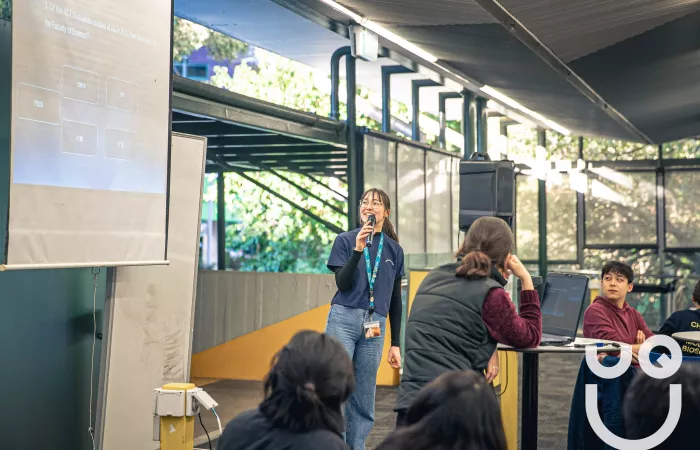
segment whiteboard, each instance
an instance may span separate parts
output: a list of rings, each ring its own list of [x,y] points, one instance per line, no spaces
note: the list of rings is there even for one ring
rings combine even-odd
[[[101,396],[98,402],[98,428],[100,448],[104,450],[137,450],[158,448],[158,443],[153,441],[153,390],[168,382],[185,382],[189,380],[196,280],[198,267],[202,193],[205,167],[206,139],[174,133],[172,137],[169,200],[168,252],[170,264],[166,266],[120,267],[112,269],[112,295],[108,295],[105,310],[105,336],[101,381]]]

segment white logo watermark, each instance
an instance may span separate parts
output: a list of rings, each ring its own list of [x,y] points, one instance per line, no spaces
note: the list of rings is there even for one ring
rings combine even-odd
[[[598,390],[596,384],[586,384],[585,389],[585,401],[586,415],[591,426],[598,437],[608,445],[620,450],[649,450],[663,443],[671,434],[679,422],[682,404],[681,385],[677,384],[670,385],[669,413],[662,427],[652,435],[646,438],[637,440],[631,440],[619,437],[609,431],[601,419],[598,410]],[[655,335],[646,340],[640,347],[638,357],[641,368],[647,375],[657,379],[665,379],[675,374],[681,366],[682,360],[682,351],[679,345],[673,338],[663,335]],[[632,350],[630,345],[622,344],[619,363],[612,367],[605,367],[597,360],[597,346],[587,346],[585,350],[585,359],[590,370],[599,377],[605,379],[614,379],[625,373],[631,365],[632,357]],[[663,355],[657,360],[655,365],[649,360],[651,350],[658,346],[664,347],[670,351],[671,357]]]

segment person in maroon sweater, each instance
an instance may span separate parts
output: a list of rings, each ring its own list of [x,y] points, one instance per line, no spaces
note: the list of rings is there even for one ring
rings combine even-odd
[[[634,271],[629,265],[619,262],[609,262],[602,269],[601,289],[604,296],[598,296],[587,309],[584,315],[583,333],[585,338],[601,339],[630,344],[635,358],[638,353],[642,343],[653,334],[645,322],[641,314],[626,302],[626,295],[633,290]],[[603,358],[605,354],[600,352],[599,359]]]

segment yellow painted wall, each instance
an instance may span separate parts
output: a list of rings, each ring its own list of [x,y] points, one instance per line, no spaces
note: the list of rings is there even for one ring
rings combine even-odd
[[[237,338],[215,347],[193,355],[191,367],[191,377],[196,378],[234,379],[241,380],[263,380],[269,370],[271,361],[275,354],[298,332],[304,330],[324,331],[329,311],[330,305],[325,305]],[[387,320],[387,329],[384,345],[384,355],[381,362],[377,380],[377,385],[397,385],[399,381],[399,370],[392,369],[386,361],[390,345],[390,327]]]

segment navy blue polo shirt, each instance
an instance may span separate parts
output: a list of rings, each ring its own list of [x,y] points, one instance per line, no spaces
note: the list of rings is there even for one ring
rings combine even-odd
[[[388,236],[384,235],[383,250],[379,268],[375,282],[374,291],[375,311],[382,316],[388,316],[391,298],[395,279],[404,276],[404,253],[399,244]],[[351,289],[344,292],[338,290],[334,296],[331,303],[354,308],[369,309],[369,286],[365,258],[362,254],[356,269]],[[354,250],[356,239],[360,229],[358,229],[340,234],[336,237],[328,261],[327,266],[331,271],[335,268],[344,266],[351,257]],[[371,255],[370,264],[373,269],[376,259],[381,233],[376,233],[373,240],[373,245],[369,250]]]

